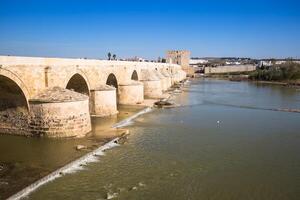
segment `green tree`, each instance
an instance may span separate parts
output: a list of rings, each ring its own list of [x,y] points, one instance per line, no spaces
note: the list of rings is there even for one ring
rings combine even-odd
[[[113,56],[113,60],[116,60],[116,54],[113,54],[112,58]]]
[[[107,56],[108,56],[108,60],[111,60],[111,53],[109,52]]]

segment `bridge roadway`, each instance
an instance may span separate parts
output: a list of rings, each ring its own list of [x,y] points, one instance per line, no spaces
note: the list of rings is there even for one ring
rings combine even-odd
[[[31,57],[0,56],[0,133],[36,136],[59,137],[79,137],[83,136],[91,130],[90,115],[100,117],[117,114],[117,104],[124,104],[131,105],[143,103],[144,98],[160,98],[164,92],[173,84],[186,78],[186,74],[179,65],[164,63],[115,61],[83,59],[49,58]]]

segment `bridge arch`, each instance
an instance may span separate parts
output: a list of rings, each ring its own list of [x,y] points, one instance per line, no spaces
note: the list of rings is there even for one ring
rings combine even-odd
[[[65,88],[67,89],[74,90],[76,92],[90,96],[90,88],[89,83],[87,79],[84,75],[83,73],[77,72],[70,77],[72,78],[69,78]]]
[[[4,69],[0,69],[0,111],[2,111],[11,108],[22,108],[28,111],[29,111],[29,102],[28,104],[29,97],[29,93],[25,85],[16,75],[9,71]]]
[[[108,85],[112,86],[116,88],[118,88],[118,81],[116,77],[113,73],[110,73],[106,81],[106,85]]]
[[[137,80],[139,80],[138,75],[136,70],[134,70],[131,76],[131,80],[139,81]]]

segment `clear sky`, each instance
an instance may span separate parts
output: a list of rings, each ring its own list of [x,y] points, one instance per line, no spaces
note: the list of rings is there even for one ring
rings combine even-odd
[[[41,56],[54,57],[73,57],[106,58],[107,52],[111,52],[122,58],[137,56],[153,59],[164,55],[166,50],[173,49],[186,49],[191,51],[193,56],[203,57],[208,56],[233,56],[258,58],[269,57],[300,57],[300,1],[283,0],[279,1],[273,0],[230,0],[226,1],[216,0],[207,0],[201,1],[183,0],[179,1],[175,0],[166,1],[160,0],[72,0],[0,0],[0,55]]]

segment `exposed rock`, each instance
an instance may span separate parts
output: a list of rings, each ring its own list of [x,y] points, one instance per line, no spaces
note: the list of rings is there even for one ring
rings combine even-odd
[[[145,187],[147,185],[142,182],[139,182],[139,186],[141,187]]]
[[[130,188],[130,192],[132,190],[136,190],[139,189],[135,186],[132,186],[134,187]]]
[[[154,105],[160,108],[168,106],[170,106],[174,105],[174,104],[166,100],[161,100],[156,102],[155,101]]]
[[[181,85],[180,84],[176,84],[175,82],[175,84],[171,86],[171,88],[178,89],[182,88],[181,87]]]
[[[127,129],[120,129],[118,130],[122,132],[120,135],[118,142],[119,144],[123,144],[127,141],[129,134],[129,130]]]
[[[87,149],[87,146],[81,145],[77,145],[76,148],[76,150],[80,150]]]
[[[126,189],[124,188],[118,188],[119,193],[126,191]]]
[[[178,89],[176,89],[175,88],[174,93],[181,93],[182,91]]]
[[[0,181],[0,185],[8,185],[8,182],[2,181]]]
[[[117,197],[118,195],[118,193],[111,193],[109,192],[105,195],[107,195],[106,198],[107,199],[112,199]]]
[[[126,139],[129,134],[129,130],[127,129],[125,129],[121,136],[124,137],[126,137]]]

